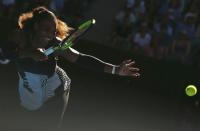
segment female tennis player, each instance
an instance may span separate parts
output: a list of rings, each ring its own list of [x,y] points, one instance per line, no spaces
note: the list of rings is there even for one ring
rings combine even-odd
[[[68,36],[72,28],[68,27],[65,23],[56,17],[53,12],[44,7],[36,7],[32,11],[24,13],[19,16],[18,22],[19,28],[14,37],[18,39],[13,39],[12,44],[17,46],[14,47],[16,48],[8,49],[10,53],[10,58],[15,59],[18,66],[19,82],[19,88],[18,86],[20,97],[21,105],[29,110],[36,110],[40,108],[47,100],[55,95],[55,90],[62,85],[64,92],[69,91],[71,81],[67,75],[64,70],[57,66],[55,58],[60,55],[70,62],[75,63],[81,65],[87,65],[91,69],[108,73],[110,73],[122,76],[130,76],[136,78],[140,76],[139,72],[138,74],[139,69],[134,67],[134,61],[130,60],[126,60],[122,62],[119,66],[110,64],[102,61],[96,57],[80,53],[72,48],[65,50],[58,50],[52,54],[48,56],[43,53],[44,50],[48,48],[53,46],[57,46],[62,40]]]

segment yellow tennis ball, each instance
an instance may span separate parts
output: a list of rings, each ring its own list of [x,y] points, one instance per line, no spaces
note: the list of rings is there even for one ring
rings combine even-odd
[[[196,95],[197,91],[197,88],[193,85],[188,85],[185,90],[186,95],[191,96],[192,96]]]

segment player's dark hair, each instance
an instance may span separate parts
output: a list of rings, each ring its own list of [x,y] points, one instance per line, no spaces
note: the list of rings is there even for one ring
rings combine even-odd
[[[60,38],[60,39],[64,39],[65,37],[69,35],[69,31],[73,29],[66,25],[67,24],[56,17],[54,13],[47,9],[47,8],[40,6],[41,7],[34,8],[32,11],[24,13],[19,16],[18,22],[19,28],[23,30],[24,32],[30,34],[28,33],[33,33],[33,28],[35,23],[39,23],[41,21],[50,19],[55,21],[56,25],[56,36]]]

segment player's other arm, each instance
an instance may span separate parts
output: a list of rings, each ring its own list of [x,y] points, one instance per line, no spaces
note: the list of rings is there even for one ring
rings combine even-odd
[[[69,48],[69,50],[65,50],[60,52],[59,54],[70,62],[73,63],[75,63],[85,68],[87,68],[91,70],[102,72],[110,73],[112,74],[116,74],[124,76],[129,76],[138,77],[141,75],[138,73],[139,69],[135,67],[134,68],[135,62],[131,60],[127,60],[123,61],[120,65],[114,65],[103,61],[94,56],[81,53],[72,48]]]

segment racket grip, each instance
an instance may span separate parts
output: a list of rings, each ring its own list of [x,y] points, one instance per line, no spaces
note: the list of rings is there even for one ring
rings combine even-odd
[[[43,53],[47,56],[53,53],[55,50],[53,47],[49,47],[51,48],[46,49]]]

